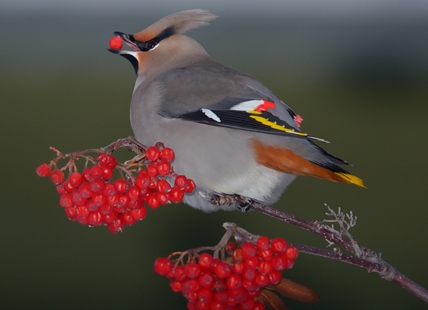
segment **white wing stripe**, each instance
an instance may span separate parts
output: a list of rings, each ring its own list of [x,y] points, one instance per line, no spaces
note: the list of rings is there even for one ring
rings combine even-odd
[[[232,107],[231,110],[244,111],[251,111],[256,109],[259,105],[263,104],[263,100],[248,100],[250,101],[245,101],[238,104]]]
[[[209,118],[215,121],[220,123],[221,121],[221,119],[212,111],[208,109],[203,108],[203,109],[200,110]]]

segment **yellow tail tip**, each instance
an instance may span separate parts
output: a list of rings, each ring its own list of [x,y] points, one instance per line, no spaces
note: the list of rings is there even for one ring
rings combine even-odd
[[[366,188],[368,188],[364,185],[363,180],[356,176],[348,173],[336,172],[334,173],[336,174],[342,178],[345,183],[348,183],[356,185],[360,187]]]

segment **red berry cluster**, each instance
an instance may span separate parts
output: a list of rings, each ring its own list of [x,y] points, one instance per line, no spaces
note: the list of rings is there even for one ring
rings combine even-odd
[[[99,154],[93,166],[84,168],[81,174],[77,171],[71,172],[66,180],[63,171],[56,168],[52,169],[52,164],[42,164],[35,170],[40,177],[49,177],[55,185],[60,196],[60,203],[69,219],[85,225],[95,226],[106,225],[113,234],[119,232],[127,225],[131,225],[146,217],[145,203],[150,208],[155,209],[162,205],[172,202],[182,202],[185,193],[193,192],[195,186],[194,182],[182,175],[177,175],[172,171],[171,163],[174,159],[174,153],[172,149],[166,147],[161,149],[155,145],[147,149],[143,167],[147,169],[132,170],[123,165],[118,166],[116,158],[111,155],[104,153]],[[122,177],[112,180],[115,168],[122,172],[126,171],[126,179]]]
[[[155,262],[154,267],[156,272],[169,278],[171,287],[174,292],[181,292],[188,301],[188,309],[195,310],[224,310],[228,309],[257,310],[266,309],[259,299],[260,291],[268,285],[278,285],[282,279],[281,271],[291,268],[298,253],[296,248],[287,244],[284,239],[278,238],[271,240],[264,236],[260,236],[256,243],[246,242],[236,249],[234,243],[229,242],[224,249],[231,255],[223,260],[220,260],[207,253],[203,253],[184,264],[180,264],[181,260],[175,262],[169,258],[158,258]]]

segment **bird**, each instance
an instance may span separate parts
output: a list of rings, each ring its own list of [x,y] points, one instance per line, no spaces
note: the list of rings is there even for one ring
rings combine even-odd
[[[238,195],[270,206],[278,200],[288,185],[298,176],[308,176],[365,187],[361,179],[340,167],[349,163],[327,152],[313,141],[322,140],[300,130],[301,117],[258,80],[246,74],[216,62],[197,41],[183,34],[188,31],[208,24],[217,17],[206,10],[194,9],[174,13],[159,20],[140,32],[129,34],[116,31],[114,35],[119,36],[130,49],[107,49],[112,53],[120,55],[130,61],[136,73],[136,79],[130,106],[130,120],[135,139],[145,145],[154,145],[160,141],[175,151],[174,173],[185,175],[195,181],[196,189],[191,195],[185,195],[184,202],[194,208],[208,212],[220,210],[235,210],[237,206],[233,204],[218,205],[206,198],[210,195]]]

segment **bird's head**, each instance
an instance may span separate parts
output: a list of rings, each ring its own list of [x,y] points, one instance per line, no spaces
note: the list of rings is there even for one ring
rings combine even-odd
[[[133,34],[127,34],[120,32],[114,32],[114,34],[122,38],[125,43],[132,49],[131,51],[122,49],[108,49],[110,52],[121,55],[130,61],[138,75],[158,74],[164,71],[174,68],[186,65],[204,58],[210,58],[201,45],[194,40],[188,37],[183,35],[186,31],[207,25],[212,20],[217,17],[205,10],[196,10],[188,10],[176,13],[163,18],[140,32]]]

